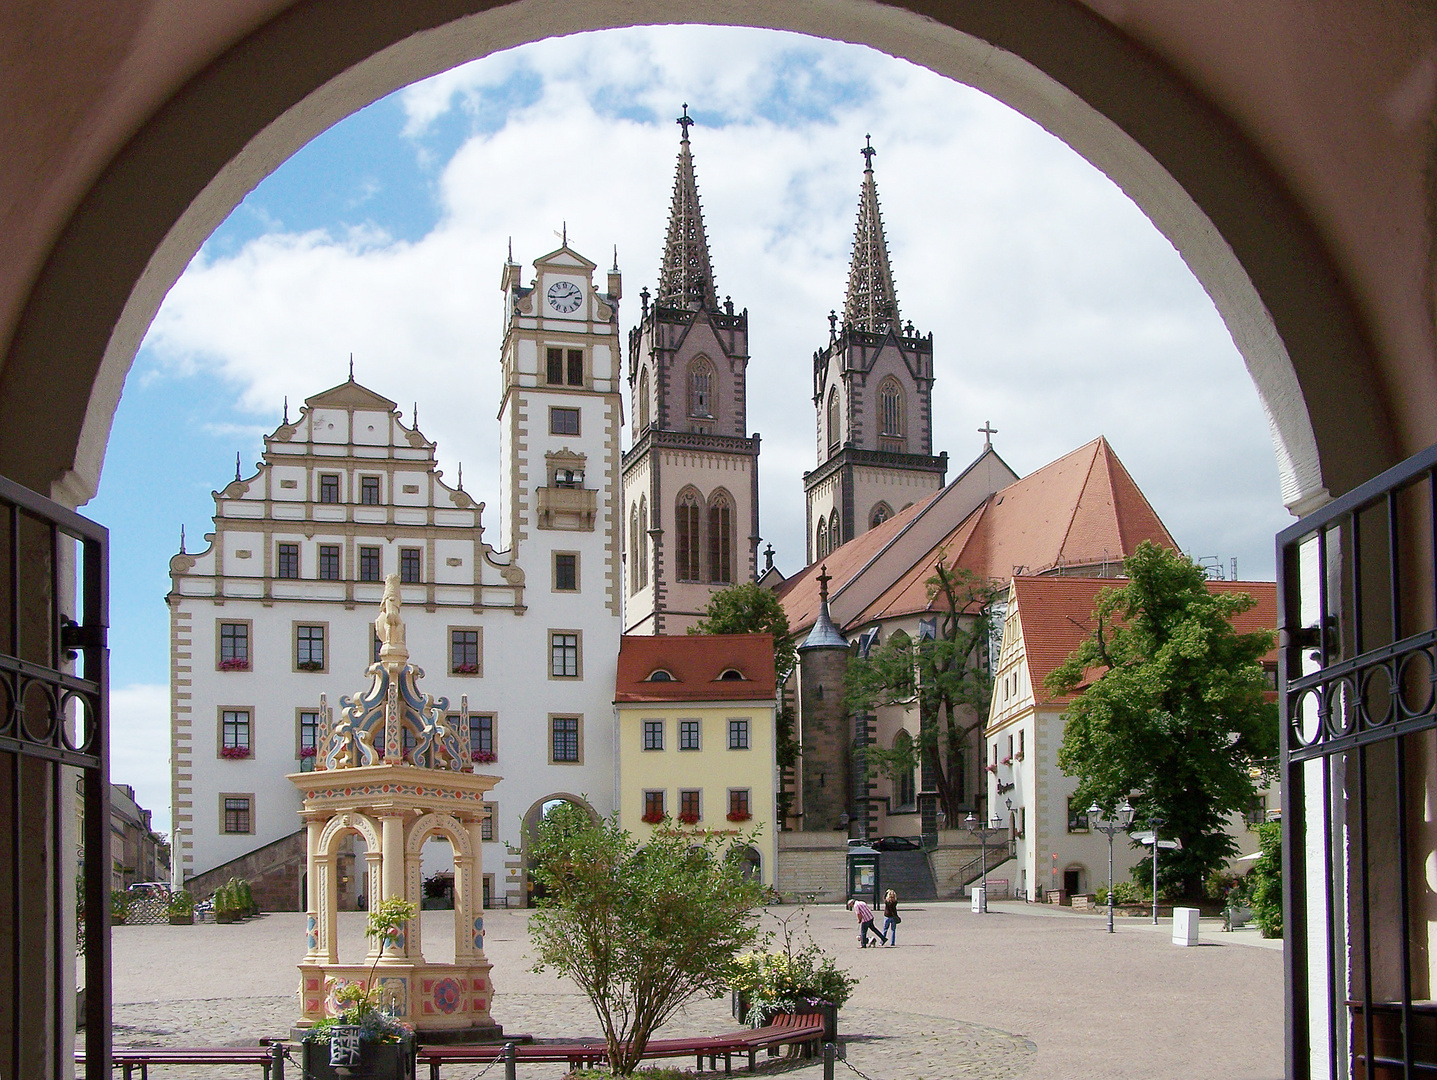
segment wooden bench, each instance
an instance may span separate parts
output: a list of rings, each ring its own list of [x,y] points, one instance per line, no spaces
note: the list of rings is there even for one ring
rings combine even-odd
[[[148,1080],[148,1066],[153,1065],[258,1065],[263,1071],[264,1080],[284,1080],[285,1048],[281,1043],[262,1046],[240,1047],[173,1048],[169,1047],[114,1047],[111,1051],[111,1068],[122,1068],[124,1080],[133,1080],[137,1068],[139,1080]],[[77,1049],[73,1055],[76,1065],[85,1065],[85,1052]],[[87,1067],[85,1080],[109,1080],[108,1077],[91,1076]]]
[[[756,1069],[758,1051],[767,1050],[770,1056],[776,1056],[781,1046],[794,1046],[806,1056],[811,1056],[824,1034],[823,1017],[810,1014],[777,1014],[771,1023],[762,1027],[708,1037],[651,1040],[645,1047],[643,1059],[694,1057],[701,1072],[706,1057],[715,1071],[718,1059],[723,1057],[725,1073],[732,1073],[732,1054],[747,1052],[749,1071]],[[580,1042],[515,1044],[515,1062],[564,1062],[574,1069],[598,1066],[607,1061],[607,1045],[599,1040],[585,1040]],[[474,1065],[503,1060],[503,1045],[484,1044],[480,1045],[435,1045],[422,1047],[418,1054],[420,1064],[429,1066],[429,1080],[440,1080],[443,1065]]]

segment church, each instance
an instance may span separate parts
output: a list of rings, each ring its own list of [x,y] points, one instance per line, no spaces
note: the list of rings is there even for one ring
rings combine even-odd
[[[798,763],[755,791],[752,753],[741,776],[707,798],[713,808],[739,798],[778,844],[754,856],[758,873],[784,895],[840,896],[847,839],[892,835],[927,838],[933,873],[907,885],[910,895],[950,895],[964,887],[970,843],[960,819],[989,814],[981,715],[945,760],[920,761],[909,776],[868,777],[860,751],[920,737],[913,708],[899,704],[856,718],[844,710],[844,678],[849,659],[896,634],[931,635],[937,610],[925,584],[941,562],[1003,585],[1017,575],[1111,577],[1142,540],[1178,546],[1102,437],[1022,478],[994,450],[988,423],[982,452],[953,479],[933,443],[934,338],[901,319],[870,145],[866,142],[847,291],[813,357],[814,467],[804,474],[805,568],[785,579],[768,551],[760,571],[759,435],[747,430],[749,312],[717,294],[685,107],[662,260],[654,290],[641,289],[634,327],[621,339],[619,267],[606,272],[567,244],[535,259],[529,283],[511,252],[499,275],[507,319],[499,346],[501,474],[497,545],[487,539],[483,505],[441,475],[435,445],[387,398],[353,379],[310,397],[266,438],[262,462],[215,493],[216,513],[203,551],[180,550],[171,561],[171,736],[175,882],[202,892],[235,873],[255,881],[265,906],[296,907],[303,894],[303,841],[294,786],[285,776],[313,769],[316,737],[344,693],[357,691],[376,647],[371,622],[386,576],[397,573],[413,654],[456,717],[466,717],[475,762],[502,779],[485,804],[485,903],[528,903],[527,848],[534,823],[559,799],[601,816],[705,805],[699,780],[678,770],[672,792],[651,778],[663,723],[682,733],[699,694],[725,732],[755,728],[740,746],[774,756],[779,714],[744,687],[679,692],[674,718],[659,718],[646,671],[618,675],[622,656],[649,656],[639,640],[687,635],[718,591],[756,579],[776,592],[801,643],[799,667],[779,696],[792,706]],[[362,905],[361,852],[340,872],[340,905]],[[647,741],[618,737],[623,701]]]

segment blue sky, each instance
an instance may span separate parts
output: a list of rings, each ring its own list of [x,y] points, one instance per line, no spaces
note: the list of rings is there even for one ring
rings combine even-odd
[[[112,661],[117,731],[114,779],[135,784],[162,829],[168,824],[168,565],[184,525],[191,551],[203,547],[215,491],[235,475],[235,453],[249,476],[283,409],[344,379],[353,352],[357,379],[418,413],[449,478],[463,461],[466,490],[497,506],[499,274],[509,243],[527,271],[567,224],[571,245],[606,268],[616,247],[626,289],[620,327],[631,327],[640,287],[654,285],[671,187],[682,103],[699,122],[691,135],[719,292],[751,312],[750,428],[763,435],[761,529],[787,573],[803,563],[801,472],[813,466],[810,354],[827,340],[827,311],[842,305],[867,133],[878,150],[875,166],[902,315],[935,337],[934,437],[954,476],[983,446],[976,428],[991,419],[999,452],[1022,474],[1104,433],[1177,539],[1193,555],[1237,559],[1241,577],[1271,577],[1274,532],[1286,522],[1268,429],[1253,387],[1220,319],[1177,253],[1113,183],[1033,123],[975,91],[866,48],[743,28],[664,27],[594,33],[540,43],[472,63],[391,95],[323,133],[257,187],[209,240],[164,303],[126,382],[97,497],[84,511],[113,530]]]

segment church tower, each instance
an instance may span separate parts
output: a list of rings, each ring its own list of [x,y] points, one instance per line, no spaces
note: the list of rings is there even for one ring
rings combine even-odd
[[[605,292],[594,288],[595,264],[569,248],[566,233],[561,248],[534,260],[535,276],[528,287],[521,285],[521,266],[510,256],[503,269],[501,288],[505,295],[505,327],[501,358],[501,540],[515,567],[524,566],[530,588],[585,596],[585,604],[614,618],[620,614],[622,593],[621,526],[614,496],[619,465],[622,421],[621,366],[618,314],[621,280],[616,264],[608,273]]]
[[[830,314],[830,341],[814,355],[814,401],[817,425],[817,467],[804,476],[807,511],[807,561],[811,563],[944,485],[947,455],[932,455],[931,387],[933,382],[932,335],[922,336],[901,322],[878,199],[872,160],[876,153],[870,142],[861,150],[865,164],[848,285],[841,325],[837,314]]]
[[[760,438],[746,431],[746,368],[748,361],[748,312],[735,313],[732,299],[718,303],[689,140],[690,119],[685,105],[668,230],[656,293],[643,290],[640,323],[630,332],[628,358],[632,444],[622,464],[626,570],[624,627],[627,634],[682,634],[702,616],[714,591],[754,579],[758,540],[758,461]]]

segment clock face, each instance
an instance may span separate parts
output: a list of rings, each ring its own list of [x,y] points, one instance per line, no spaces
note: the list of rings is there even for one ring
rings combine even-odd
[[[550,286],[547,291],[547,298],[550,305],[559,313],[568,314],[577,310],[582,302],[583,292],[577,285],[568,281],[559,281]]]

